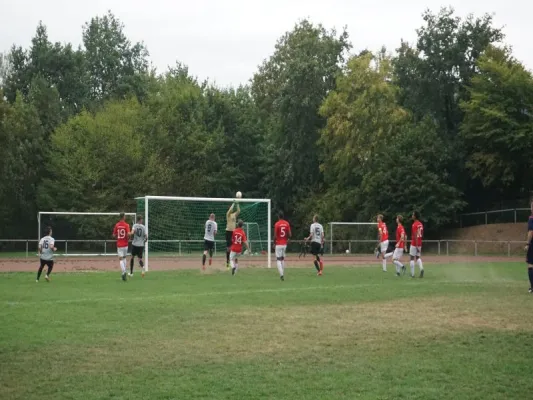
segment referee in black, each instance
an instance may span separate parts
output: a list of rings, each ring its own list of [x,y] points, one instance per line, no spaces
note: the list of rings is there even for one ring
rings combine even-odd
[[[529,218],[528,223],[528,228],[527,241],[526,250],[527,252],[526,261],[528,265],[528,274],[530,283],[530,287],[529,292],[533,294],[533,198],[531,198],[530,205],[532,214]]]

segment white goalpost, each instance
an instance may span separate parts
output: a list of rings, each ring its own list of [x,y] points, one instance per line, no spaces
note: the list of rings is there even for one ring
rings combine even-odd
[[[51,226],[53,231],[53,235],[56,241],[59,245],[57,255],[78,257],[83,256],[116,256],[116,243],[111,237],[112,230],[120,215],[120,212],[70,212],[48,211],[40,211],[38,214],[38,230],[37,243],[44,234],[43,229],[46,226]],[[136,221],[136,213],[124,213],[129,223],[133,225]]]
[[[355,252],[365,252],[366,248],[377,242],[377,222],[329,222],[329,244],[330,254],[337,252],[341,253],[346,251],[350,253]]]
[[[147,269],[155,262],[168,263],[179,257],[184,259],[188,257],[192,259],[200,258],[204,248],[204,231],[205,223],[211,213],[215,214],[218,227],[218,232],[215,241],[215,256],[214,261],[220,263],[225,262],[226,252],[226,240],[225,236],[226,222],[226,213],[233,204],[240,206],[240,214],[237,218],[243,220],[244,224],[243,228],[247,236],[250,247],[250,258],[248,262],[257,263],[258,266],[265,265],[271,269],[271,255],[270,246],[272,242],[271,225],[271,199],[186,197],[172,196],[146,196],[136,198],[138,214],[144,215],[144,223],[147,229],[148,239],[145,245],[145,265]]]

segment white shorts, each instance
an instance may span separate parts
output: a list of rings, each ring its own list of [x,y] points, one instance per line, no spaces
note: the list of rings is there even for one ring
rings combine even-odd
[[[128,247],[121,247],[117,248],[118,257],[126,257],[128,252]]]
[[[421,247],[419,247],[411,245],[410,248],[409,252],[410,256],[415,257],[420,257],[421,255]]]
[[[393,260],[400,260],[402,257],[404,253],[404,249],[402,248],[395,248],[394,252],[393,253]]]
[[[380,243],[380,249],[382,253],[386,252],[388,248],[389,244],[389,240],[386,240]]]
[[[276,258],[283,258],[285,257],[287,245],[277,245],[276,244],[275,249]]]
[[[239,253],[238,253],[231,251],[230,254],[230,260],[233,260],[238,257]]]

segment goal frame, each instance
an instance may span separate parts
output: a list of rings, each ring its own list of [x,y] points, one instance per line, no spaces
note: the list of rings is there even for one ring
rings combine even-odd
[[[373,225],[377,226],[377,222],[343,222],[337,221],[335,222],[330,222],[328,223],[329,227],[329,232],[330,254],[333,254],[333,230],[334,226],[344,226],[365,225]]]
[[[147,195],[145,196],[136,197],[135,200],[144,200],[144,222],[148,235],[148,239],[145,244],[145,265],[147,272],[149,267],[149,244],[150,240],[149,215],[149,201],[152,200],[177,201],[199,201],[212,202],[231,203],[235,202],[244,203],[267,203],[267,222],[268,226],[267,235],[267,268],[271,268],[271,251],[270,251],[272,240],[271,199],[238,198],[220,198],[198,197],[166,196],[159,196]]]
[[[62,215],[67,216],[71,215],[90,216],[120,216],[121,212],[76,212],[54,211],[39,211],[37,219],[38,219],[38,231],[37,242],[38,244],[42,236],[41,223],[41,216],[46,215]],[[84,253],[70,253],[63,256],[74,257],[85,257],[110,256],[114,256],[114,254]],[[135,224],[136,223],[137,213],[132,213],[124,212],[124,216],[132,216]]]

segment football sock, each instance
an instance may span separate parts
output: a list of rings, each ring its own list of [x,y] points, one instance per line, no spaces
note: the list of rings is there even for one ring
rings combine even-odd
[[[134,258],[132,257],[130,261],[130,273],[133,274],[134,262]]]
[[[320,266],[318,261],[316,259],[314,262],[314,265],[317,271],[320,271]]]
[[[204,253],[202,257],[202,265],[205,266],[206,258],[206,254]]]
[[[120,261],[120,266],[123,274],[124,273],[126,272],[126,261],[122,259]]]
[[[533,288],[533,268],[531,267],[528,268],[528,273],[530,284],[531,286],[529,287]]]
[[[142,259],[139,259],[139,263],[140,267],[144,269],[144,263]]]
[[[384,272],[388,271],[387,270],[387,262],[385,257],[384,256],[382,263],[382,267]]]
[[[393,260],[394,265],[395,263],[396,268],[396,272],[399,273],[401,272],[401,269],[403,266],[399,260]]]
[[[226,257],[227,263],[230,263],[230,251],[226,251]]]
[[[48,270],[46,275],[49,276],[50,276],[53,268],[53,266],[48,266]]]
[[[417,261],[417,263],[421,272],[422,271],[424,270],[422,260],[419,258]]]
[[[410,268],[411,276],[414,276],[415,272],[415,264],[414,260],[411,260],[410,263]]]
[[[37,276],[37,280],[39,280],[41,275],[44,268],[44,266],[40,266],[38,270]]]
[[[281,260],[277,260],[277,266],[280,276],[283,276],[284,273],[283,268],[283,262]]]

